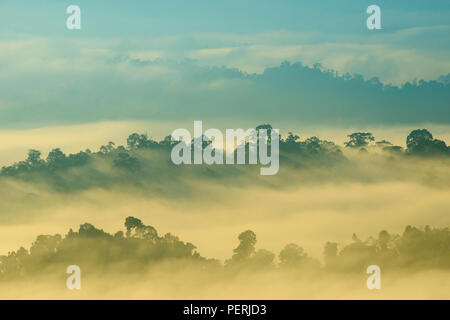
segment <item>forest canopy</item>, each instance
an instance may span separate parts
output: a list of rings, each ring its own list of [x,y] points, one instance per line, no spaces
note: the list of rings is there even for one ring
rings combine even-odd
[[[128,137],[126,146],[118,146],[113,142],[108,142],[95,152],[88,150],[66,155],[59,147],[54,149],[44,158],[39,150],[29,150],[27,158],[12,165],[2,167],[0,177],[47,185],[58,191],[72,191],[112,185],[141,184],[153,190],[162,181],[176,187],[182,179],[191,176],[202,179],[217,179],[225,183],[237,178],[242,179],[249,183],[260,183],[262,178],[255,178],[254,173],[246,174],[254,170],[254,166],[219,166],[215,165],[177,166],[170,162],[170,151],[177,142],[168,136],[158,142],[143,134],[133,133]],[[450,148],[445,141],[437,139],[426,129],[418,129],[413,131],[406,137],[406,148],[394,145],[386,140],[379,141],[369,132],[356,132],[348,135],[348,140],[343,147],[330,141],[322,140],[314,136],[301,140],[299,136],[291,132],[280,138],[280,167],[281,177],[294,171],[301,174],[307,174],[307,170],[325,168],[329,169],[328,179],[359,179],[368,172],[357,172],[357,166],[351,165],[355,159],[349,156],[347,151],[356,151],[360,154],[369,153],[374,160],[380,153],[389,161],[400,164],[410,162],[414,159],[440,159],[446,163],[450,158]],[[346,164],[348,168],[345,176],[339,173]],[[292,183],[279,178],[277,185]],[[194,138],[190,148],[199,147]],[[211,142],[203,142],[202,147],[208,146]],[[257,127],[271,128],[270,124]],[[166,192],[172,192],[167,187]],[[376,177],[366,177],[372,179]]]
[[[391,234],[385,230],[380,231],[377,236],[362,240],[354,233],[350,243],[343,245],[333,242],[326,242],[323,251],[323,263],[309,256],[300,245],[293,243],[287,244],[277,255],[265,249],[257,248],[257,236],[251,229],[240,233],[238,237],[239,244],[233,251],[232,256],[223,264],[218,260],[202,257],[193,244],[181,241],[178,237],[171,234],[159,235],[155,228],[134,217],[127,217],[124,224],[125,230],[110,234],[88,223],[81,224],[77,232],[70,229],[66,235],[39,235],[28,250],[23,247],[4,256],[0,256],[0,280],[9,280],[42,274],[60,268],[60,272],[68,265],[76,263],[86,272],[96,273],[114,270],[128,273],[141,272],[156,264],[169,261],[176,265],[182,266],[188,264],[199,270],[207,270],[232,274],[246,271],[275,270],[281,272],[304,271],[357,273],[363,272],[367,266],[375,264],[386,270],[406,269],[411,270],[422,270],[437,269],[450,270],[450,230],[446,228],[432,228],[428,226],[421,228],[407,226],[402,234]]]

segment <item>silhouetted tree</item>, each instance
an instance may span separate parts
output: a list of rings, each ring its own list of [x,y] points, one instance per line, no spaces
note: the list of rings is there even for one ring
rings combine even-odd
[[[47,165],[52,169],[61,168],[65,166],[66,155],[58,148],[56,148],[51,151],[48,155],[46,161],[47,161]]]
[[[407,151],[409,154],[420,155],[446,155],[450,154],[449,149],[444,141],[438,140],[433,138],[432,134],[426,129],[416,129],[411,132],[408,136],[406,142],[407,147]]]
[[[115,143],[111,141],[106,145],[102,145],[100,148],[100,152],[103,154],[106,154],[114,151],[115,149]]]
[[[370,142],[375,140],[375,139],[371,133],[363,132],[357,132],[349,135],[347,136],[351,139],[350,140],[344,143],[346,147],[354,148],[358,148],[367,146]]]
[[[44,162],[41,158],[41,152],[37,150],[31,149],[28,151],[28,155],[26,161],[30,166],[39,166],[43,164]]]
[[[256,234],[252,231],[248,230],[240,234],[238,238],[240,242],[238,248],[234,249],[234,253],[232,259],[236,261],[250,258],[254,253],[255,251],[256,238]]]
[[[280,252],[279,257],[281,264],[281,266],[292,267],[298,267],[306,263],[308,258],[306,252],[305,254],[304,249],[296,244],[289,244],[284,247],[284,249]]]

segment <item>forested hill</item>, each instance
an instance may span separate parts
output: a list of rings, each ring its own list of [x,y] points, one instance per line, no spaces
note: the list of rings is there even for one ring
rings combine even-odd
[[[39,235],[28,250],[23,247],[4,256],[0,256],[0,281],[10,280],[49,273],[54,275],[62,274],[66,267],[75,262],[82,267],[84,273],[124,272],[130,274],[163,264],[167,269],[167,262],[172,266],[165,272],[173,272],[189,266],[199,271],[215,272],[214,275],[227,274],[235,274],[245,271],[261,271],[296,272],[301,273],[306,271],[319,272],[359,273],[370,265],[375,264],[388,271],[403,270],[450,270],[450,230],[446,228],[419,228],[407,226],[402,234],[391,234],[384,229],[376,236],[361,241],[355,233],[347,245],[339,245],[335,242],[327,242],[324,246],[322,263],[317,259],[310,256],[300,245],[293,243],[287,244],[277,255],[265,249],[258,248],[256,234],[249,229],[238,235],[239,243],[230,257],[223,263],[214,259],[206,259],[199,254],[193,244],[184,242],[172,234],[159,235],[155,228],[144,224],[141,220],[130,216],[124,221],[125,232],[121,230],[112,235],[88,223],[82,224],[75,233],[72,229],[63,237],[59,235]]]
[[[259,175],[259,166],[239,165],[175,165],[171,162],[170,153],[176,142],[172,141],[170,135],[160,141],[155,141],[142,134],[133,133],[128,137],[126,146],[116,146],[112,141],[95,151],[87,150],[68,155],[58,148],[51,151],[44,160],[39,150],[29,150],[27,158],[10,166],[4,166],[0,173],[0,179],[14,179],[28,182],[44,184],[60,191],[78,190],[95,187],[105,187],[119,185],[146,186],[156,192],[171,194],[179,193],[185,181],[199,179],[218,180],[222,183],[235,183],[237,178],[242,183],[250,183],[266,185],[267,179]],[[313,137],[303,139],[290,132],[280,140],[280,174],[271,178],[270,183],[277,186],[292,183],[292,179],[285,179],[287,175],[295,173],[302,175],[303,182],[309,180],[376,179],[376,175],[372,176],[367,172],[351,163],[356,158],[348,157],[348,153],[360,155],[366,162],[381,157],[387,161],[392,161],[401,167],[415,159],[426,161],[437,159],[447,164],[450,154],[450,149],[445,142],[434,138],[427,129],[419,129],[411,132],[406,139],[406,150],[385,140],[379,141],[369,132],[357,132],[348,135],[349,140],[342,146]],[[345,175],[341,173],[343,166],[352,170],[345,170]],[[211,142],[203,141],[203,148]],[[192,146],[197,145],[194,140]],[[388,170],[381,166],[381,170]],[[324,168],[328,170],[325,175]]]

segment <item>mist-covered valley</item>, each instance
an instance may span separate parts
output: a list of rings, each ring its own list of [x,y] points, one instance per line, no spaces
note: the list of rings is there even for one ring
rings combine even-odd
[[[413,130],[405,139],[405,148],[377,138],[367,132],[350,133],[345,144],[337,144],[314,137],[300,139],[295,133],[283,134],[280,143],[280,170],[276,176],[260,176],[259,165],[174,165],[170,160],[170,151],[174,144],[169,137],[157,141],[138,133],[129,135],[125,146],[107,142],[97,151],[87,150],[67,155],[55,147],[46,157],[37,150],[30,150],[25,160],[3,167],[0,176],[1,199],[0,204],[0,282],[2,297],[115,298],[378,298],[448,298],[450,258],[450,196],[450,152],[445,142],[434,137],[427,129]],[[73,264],[80,265],[83,276],[83,289],[77,294],[65,289],[66,267]],[[366,288],[366,266],[380,265],[383,275],[383,290],[375,294]]]

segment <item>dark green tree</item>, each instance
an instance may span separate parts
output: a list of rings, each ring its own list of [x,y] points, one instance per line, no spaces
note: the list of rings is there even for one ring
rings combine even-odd
[[[236,261],[243,260],[250,258],[255,252],[255,245],[257,241],[256,239],[256,235],[253,231],[249,230],[246,231],[241,233],[238,238],[240,242],[237,248],[234,249],[234,253],[232,259]]]
[[[359,148],[367,146],[370,142],[375,140],[375,139],[372,134],[373,133],[363,132],[356,132],[349,135],[347,136],[351,139],[348,141],[344,143],[346,147],[353,148]]]
[[[407,147],[407,151],[409,154],[420,155],[436,155],[440,154],[442,155],[446,155],[450,154],[449,149],[444,141],[433,139],[433,135],[426,129],[416,129],[411,132],[407,137],[406,142]]]

